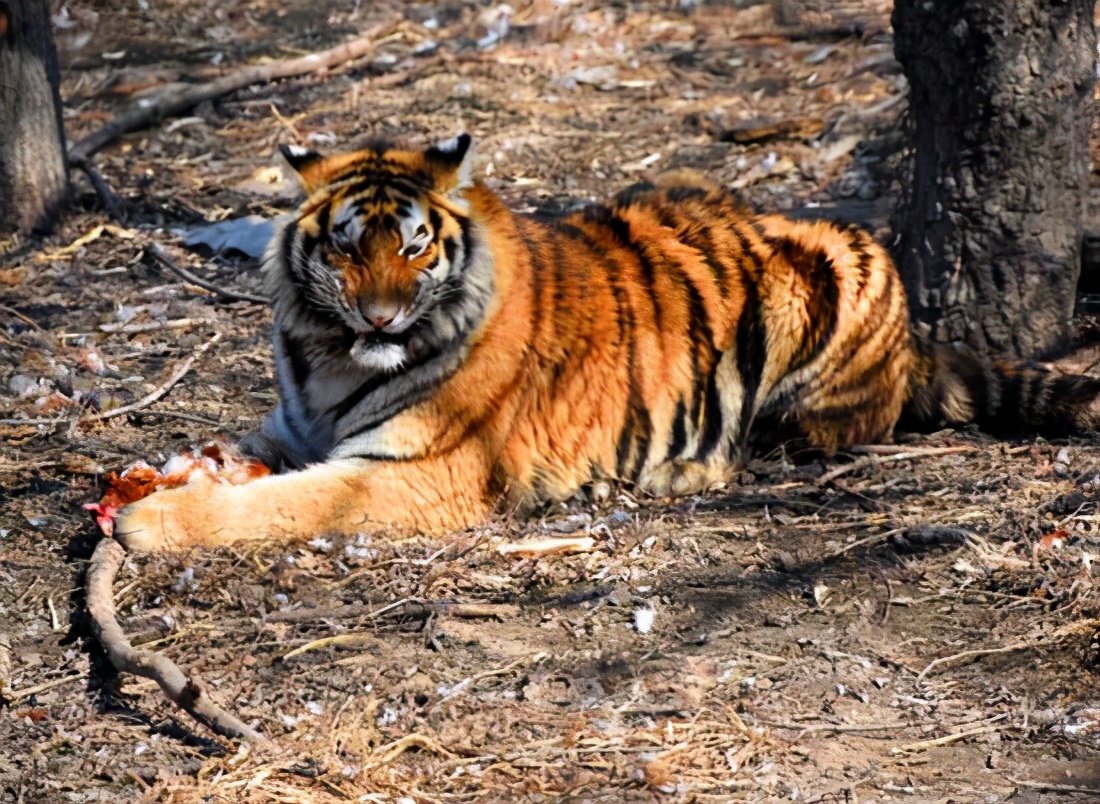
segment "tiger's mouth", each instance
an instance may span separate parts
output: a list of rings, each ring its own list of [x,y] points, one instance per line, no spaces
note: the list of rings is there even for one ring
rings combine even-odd
[[[410,329],[405,329],[399,332],[393,332],[382,329],[366,329],[359,328],[351,330],[357,344],[369,345],[404,344],[408,341],[410,334]]]

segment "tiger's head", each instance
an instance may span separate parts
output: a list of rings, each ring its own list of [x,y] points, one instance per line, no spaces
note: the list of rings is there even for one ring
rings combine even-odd
[[[398,371],[418,354],[454,341],[476,327],[492,289],[491,261],[474,222],[469,217],[464,191],[471,186],[471,136],[464,134],[419,151],[378,145],[354,152],[327,156],[305,149],[283,145],[280,150],[308,197],[274,242],[271,254],[289,276],[294,302],[318,321],[341,329],[353,360],[368,370]]]

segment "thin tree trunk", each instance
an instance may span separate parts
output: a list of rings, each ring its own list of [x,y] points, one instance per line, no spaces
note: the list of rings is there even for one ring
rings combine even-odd
[[[68,190],[68,176],[60,109],[58,62],[50,28],[49,8],[45,0],[0,0],[0,231],[42,229],[49,227]]]
[[[895,250],[915,320],[929,326],[936,341],[965,343],[987,356],[1033,357],[1056,350],[1066,337],[1079,273],[1083,215],[1089,169],[1088,134],[1093,112],[1092,92],[1096,74],[1096,30],[1093,22],[1094,0],[896,0],[892,18],[896,54],[910,83],[911,167],[902,201],[894,220]]]

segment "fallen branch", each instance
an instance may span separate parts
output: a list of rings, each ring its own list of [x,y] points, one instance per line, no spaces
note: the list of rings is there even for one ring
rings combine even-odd
[[[997,648],[969,650],[936,659],[930,662],[917,676],[915,680],[919,684],[934,668],[965,659],[991,655],[997,655],[1039,647],[1058,639],[1091,632],[1100,627],[1100,619],[1090,618],[1069,623],[1058,628],[1048,635],[1036,637],[1032,639]]]
[[[411,733],[391,743],[379,747],[370,755],[370,764],[375,765],[385,765],[390,764],[411,748],[418,748],[424,751],[429,751],[443,757],[454,757],[453,753],[442,746],[434,739],[426,734],[418,733]],[[374,757],[381,755],[376,761]]]
[[[0,631],[0,702],[7,702],[12,700],[12,691],[10,685],[12,674],[11,647],[11,643],[10,639],[6,633]]]
[[[149,406],[163,397],[187,374],[196,359],[220,340],[221,336],[218,332],[210,340],[203,344],[191,355],[186,359],[167,381],[152,392],[138,401],[128,405],[78,419],[76,423],[100,421],[128,414]]]
[[[400,600],[401,614],[411,619],[424,618],[434,613],[462,619],[494,619],[503,620],[518,615],[519,606],[506,603],[479,603],[411,602]],[[377,604],[363,603],[324,609],[312,608],[272,612],[264,616],[264,622],[305,623],[325,620],[346,619],[364,617],[373,619],[398,607],[392,604],[378,610]]]
[[[220,298],[231,301],[244,301],[266,305],[271,301],[266,297],[224,289],[192,273],[176,263],[169,257],[159,245],[154,243],[149,246],[149,252],[159,264],[168,269],[189,283],[213,293]]]
[[[80,672],[72,675],[51,680],[31,687],[22,688],[17,690],[13,689],[9,689],[7,695],[3,696],[11,703],[14,703],[25,698],[41,693],[65,684],[83,679],[87,676],[87,672]]]
[[[502,555],[514,555],[524,558],[536,558],[552,555],[586,552],[593,550],[596,543],[592,536],[557,538],[552,537],[531,539],[513,543],[502,544],[497,547],[497,552]]]
[[[548,654],[544,652],[540,652],[532,657],[522,657],[504,666],[497,668],[477,673],[465,679],[457,684],[430,707],[429,711],[461,694],[472,685],[481,680],[507,675],[519,667],[529,664],[537,664],[547,658]]]
[[[110,219],[120,223],[123,219],[122,205],[119,198],[111,189],[106,181],[93,164],[90,158],[81,158],[79,159],[70,159],[71,166],[84,172],[88,178],[105,209]]]
[[[979,728],[947,735],[943,737],[917,742],[895,747],[891,751],[895,754],[920,752],[933,748],[948,745],[975,736],[992,733],[1000,730],[1003,726],[997,725],[987,725]]]
[[[1100,795],[1100,787],[1086,787],[1017,779],[1009,777],[1009,781],[1013,784],[1024,788],[1041,792],[1068,793],[1083,793],[1095,795]]]
[[[75,165],[85,162],[94,154],[123,135],[155,124],[169,117],[185,112],[206,101],[211,101],[251,85],[304,75],[326,70],[361,57],[369,53],[384,26],[373,27],[356,39],[322,52],[292,59],[241,68],[210,82],[166,89],[151,97],[141,99],[132,104],[131,109],[77,142],[69,151],[69,162]]]
[[[914,724],[897,722],[868,725],[822,723],[788,723],[754,718],[754,723],[772,728],[795,731],[799,732],[792,740],[797,741],[808,734],[821,733],[848,734],[871,733],[881,731],[897,731],[914,728]]]
[[[169,699],[197,720],[223,736],[243,739],[260,744],[269,744],[261,734],[216,704],[196,681],[190,678],[171,660],[147,650],[134,649],[116,620],[112,584],[126,556],[125,548],[112,538],[104,538],[98,544],[89,563],[86,579],[87,608],[92,621],[93,631],[115,669],[154,680]]]
[[[100,325],[99,330],[106,333],[115,334],[138,334],[169,329],[185,329],[196,325],[213,323],[208,319],[200,319],[184,318],[165,321],[156,321],[133,324],[111,323]]]
[[[977,447],[967,446],[956,446],[952,447],[932,448],[917,450],[910,450],[887,455],[877,454],[871,454],[847,464],[838,467],[822,475],[816,482],[818,486],[824,485],[840,477],[862,469],[880,464],[971,452],[977,451]]]
[[[1009,653],[1027,649],[1038,646],[1038,641],[1027,641],[997,648],[969,650],[936,659],[930,662],[917,676],[915,680],[918,685],[934,668],[971,658]]]

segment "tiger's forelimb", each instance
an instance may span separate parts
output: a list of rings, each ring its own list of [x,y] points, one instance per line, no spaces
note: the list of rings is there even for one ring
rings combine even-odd
[[[332,460],[289,473],[267,476],[243,485],[222,484],[200,479],[178,488],[161,491],[121,510],[116,527],[116,538],[129,550],[171,550],[199,546],[219,546],[242,540],[283,539],[307,539],[328,533],[345,535],[384,529],[398,533],[455,531],[487,519],[492,507],[489,469],[476,448],[468,446],[442,456],[408,461]]]

